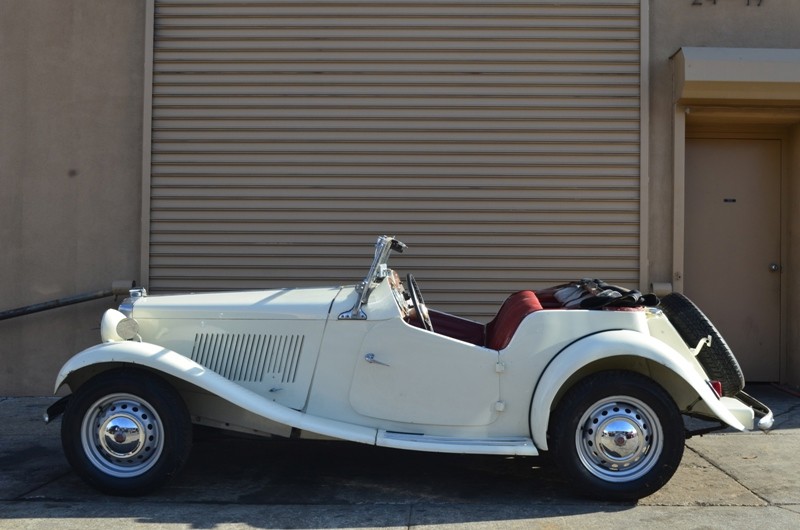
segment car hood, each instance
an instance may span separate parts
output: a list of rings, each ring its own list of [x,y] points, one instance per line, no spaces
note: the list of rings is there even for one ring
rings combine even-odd
[[[327,319],[331,304],[342,288],[304,288],[218,293],[145,296],[135,301],[132,316],[137,319],[192,319],[307,320]]]

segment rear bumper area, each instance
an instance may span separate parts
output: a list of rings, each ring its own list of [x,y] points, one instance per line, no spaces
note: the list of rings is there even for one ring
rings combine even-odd
[[[741,390],[736,396],[737,399],[752,409],[755,423],[754,427],[766,432],[772,428],[774,421],[774,417],[772,411],[765,405],[758,400]],[[753,425],[749,428],[753,429]]]
[[[721,426],[714,428],[707,428],[689,432],[689,436],[710,432],[730,426],[740,430],[750,430],[759,429],[766,432],[772,428],[774,421],[773,413],[769,408],[758,400],[741,390],[735,397],[724,397],[718,398],[718,403],[726,413],[732,416],[727,420],[723,420],[719,414],[712,411],[706,402],[700,401],[687,415],[709,421],[719,421]]]

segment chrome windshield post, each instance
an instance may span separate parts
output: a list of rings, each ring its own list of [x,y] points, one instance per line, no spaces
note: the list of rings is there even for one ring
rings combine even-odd
[[[376,284],[388,274],[388,259],[392,250],[402,252],[407,246],[391,237],[383,235],[379,237],[375,245],[375,251],[373,260],[368,273],[364,280],[356,286],[356,292],[360,295],[354,306],[349,310],[342,313],[337,317],[341,320],[366,320],[367,316],[362,308],[367,302],[370,293]]]

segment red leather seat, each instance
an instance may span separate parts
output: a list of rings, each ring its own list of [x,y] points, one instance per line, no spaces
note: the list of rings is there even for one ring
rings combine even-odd
[[[486,337],[485,346],[492,349],[501,350],[507,347],[522,320],[529,314],[543,308],[534,291],[520,291],[508,297],[493,320],[486,325]]]

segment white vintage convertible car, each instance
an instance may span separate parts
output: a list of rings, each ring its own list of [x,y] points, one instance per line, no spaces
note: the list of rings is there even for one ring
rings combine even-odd
[[[689,300],[676,293],[659,300],[595,281],[581,281],[548,289],[510,294],[488,325],[428,309],[411,273],[404,283],[387,262],[392,251],[402,252],[406,246],[393,237],[379,237],[369,272],[359,285],[207,294],[148,296],[144,289],[135,289],[119,308],[106,311],[101,324],[102,343],[77,354],[62,367],[54,388],[67,385],[73,393],[48,408],[46,421],[63,414],[61,432],[64,451],[75,471],[92,486],[114,495],[141,495],[152,491],[180,471],[191,450],[192,423],[268,436],[342,440],[394,448],[434,452],[506,455],[537,455],[548,451],[581,493],[608,500],[631,500],[651,494],[668,481],[681,461],[686,436],[721,428],[769,430],[773,421],[769,409],[742,391],[744,384],[737,362],[713,326]],[[712,427],[688,431],[682,415],[712,420]]]

